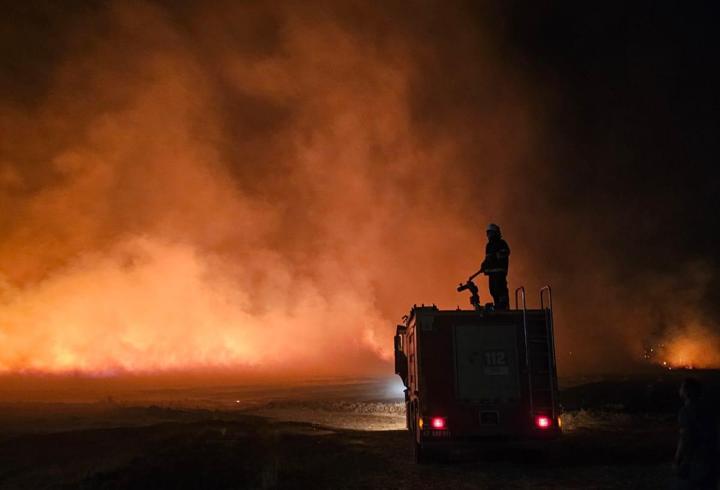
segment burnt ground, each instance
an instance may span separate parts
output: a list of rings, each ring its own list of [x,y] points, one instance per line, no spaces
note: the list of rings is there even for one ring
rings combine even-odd
[[[6,404],[0,406],[0,488],[108,488],[210,488],[439,488],[526,489],[655,489],[672,488],[671,460],[676,437],[674,383],[667,383],[608,380],[576,386],[563,392],[564,403],[571,406],[562,418],[566,431],[561,439],[541,448],[494,446],[471,452],[458,452],[443,461],[423,466],[414,464],[409,434],[403,430],[353,430],[254,416],[240,410],[125,406],[115,403],[73,404]],[[355,412],[347,412],[342,417],[355,418]],[[654,399],[650,410],[642,404]]]
[[[404,431],[365,431],[329,430],[308,424],[275,422],[265,419],[230,414],[169,412],[164,416],[173,420],[137,426],[86,429],[45,433],[21,433],[5,436],[0,440],[1,488],[364,488],[519,488],[577,489],[624,488],[651,489],[663,488],[670,477],[669,460],[673,450],[674,432],[672,424],[649,420],[631,427],[602,427],[572,431],[543,451],[520,448],[491,448],[478,453],[457,453],[449,461],[423,466],[413,464],[408,434]]]

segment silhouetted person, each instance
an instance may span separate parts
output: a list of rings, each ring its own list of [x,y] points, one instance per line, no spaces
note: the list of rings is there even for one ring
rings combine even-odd
[[[483,273],[488,276],[490,293],[493,298],[494,305],[497,310],[507,310],[509,307],[509,294],[507,284],[507,277],[509,262],[510,249],[507,243],[502,238],[500,227],[492,223],[488,225],[486,232],[488,240],[486,247],[486,252],[485,259],[482,264],[480,270],[470,277],[469,281],[479,274]]]
[[[678,391],[683,403],[678,415],[679,429],[679,438],[674,463],[679,481],[678,489],[686,490],[717,490],[717,448],[718,442],[716,421],[713,413],[702,398],[702,386],[696,379],[686,378]]]

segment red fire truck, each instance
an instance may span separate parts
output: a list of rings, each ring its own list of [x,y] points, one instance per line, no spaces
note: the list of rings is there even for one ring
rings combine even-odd
[[[416,462],[426,462],[439,452],[450,449],[461,444],[487,441],[548,440],[560,436],[561,428],[558,405],[551,288],[546,286],[540,290],[540,309],[527,309],[524,288],[515,290],[515,309],[496,311],[489,307],[480,307],[474,293],[472,301],[475,310],[441,310],[434,306],[414,306],[395,335],[395,369],[405,385],[407,427],[413,436]]]

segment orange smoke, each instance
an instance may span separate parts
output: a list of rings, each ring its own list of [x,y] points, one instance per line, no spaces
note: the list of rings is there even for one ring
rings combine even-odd
[[[0,373],[147,373],[233,369],[267,373],[352,374],[391,373],[392,336],[396,322],[415,303],[468,307],[468,297],[455,292],[456,284],[478,268],[484,254],[484,226],[498,221],[512,249],[509,284],[527,286],[530,307],[537,305],[537,288],[551,282],[555,296],[559,371],[623,369],[658,325],[674,324],[677,303],[693,312],[707,281],[702,263],[697,275],[687,262],[660,277],[619,278],[617,238],[599,232],[591,220],[608,221],[610,214],[580,216],[572,206],[583,187],[568,189],[553,171],[554,148],[567,143],[542,130],[554,123],[554,99],[525,68],[525,60],[497,38],[508,23],[494,21],[493,6],[480,6],[468,16],[466,3],[433,2],[409,15],[405,3],[315,2],[105,2],[96,7],[53,10],[52,32],[41,32],[34,18],[17,28],[18,45],[43,56],[15,59],[18,75],[8,75],[0,101]],[[673,359],[716,359],[699,347],[704,337],[692,334],[673,348]],[[490,301],[484,283],[480,301]]]
[[[119,2],[68,25],[65,51],[48,76],[49,90],[30,109],[0,100],[0,201],[3,211],[0,251],[0,373],[61,373],[106,374],[225,368],[359,374],[389,370],[394,324],[413,302],[465,304],[468,299],[456,296],[454,285],[477,266],[482,257],[484,216],[475,206],[469,216],[465,204],[477,200],[464,172],[451,163],[458,159],[457,145],[441,134],[429,138],[414,130],[410,92],[419,56],[402,31],[378,33],[373,43],[319,6],[296,9],[229,4],[197,8],[178,21],[159,5]],[[498,95],[477,127],[499,132],[511,130],[526,142],[514,94]],[[523,147],[486,144],[487,165],[512,165]],[[474,62],[493,82],[508,86],[491,59]]]
[[[263,364],[286,367],[286,363],[301,360],[304,365],[337,357],[338,348],[356,336],[357,348],[375,351],[381,358],[388,353],[363,331],[383,322],[366,300],[342,291],[324,298],[311,284],[295,284],[297,300],[280,278],[267,284],[259,293],[268,295],[263,311],[250,312],[252,302],[241,286],[213,257],[201,257],[188,245],[163,243],[141,238],[120,244],[109,254],[87,256],[70,268],[62,270],[30,289],[6,293],[6,301],[0,315],[4,328],[0,337],[5,347],[0,357],[0,372],[34,372],[57,373],[77,371],[98,374],[218,367],[251,367]],[[337,322],[335,318],[362,318],[362,322]]]
[[[720,368],[720,337],[709,329],[700,325],[693,324],[686,327],[672,331],[665,339],[660,353],[663,365],[673,368],[689,368],[712,369]]]

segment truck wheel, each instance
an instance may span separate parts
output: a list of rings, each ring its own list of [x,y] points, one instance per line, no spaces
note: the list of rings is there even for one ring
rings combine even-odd
[[[414,456],[416,464],[428,464],[431,460],[428,450],[423,448],[417,441],[414,441]]]
[[[412,436],[414,460],[418,464],[426,464],[428,461],[428,457],[427,450],[422,448],[421,444],[417,440],[418,423],[415,408],[413,404],[408,404],[407,420],[408,426]]]

